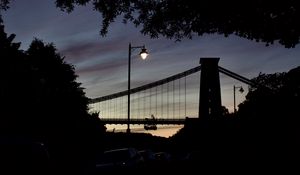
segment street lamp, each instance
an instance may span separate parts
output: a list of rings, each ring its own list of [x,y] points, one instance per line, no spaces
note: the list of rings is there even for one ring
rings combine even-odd
[[[131,86],[130,88],[131,76],[131,53],[133,50],[134,49],[141,48],[141,52],[139,54],[144,61],[148,55],[148,53],[145,47],[145,45],[141,46],[131,46],[131,43],[129,43],[128,56],[128,110],[127,108],[128,113],[127,128],[127,133],[130,133],[130,92]]]
[[[238,87],[241,94],[242,92],[243,94],[244,90],[242,86],[235,86],[234,84],[233,88],[234,100],[234,115],[236,112],[236,104],[235,91]]]

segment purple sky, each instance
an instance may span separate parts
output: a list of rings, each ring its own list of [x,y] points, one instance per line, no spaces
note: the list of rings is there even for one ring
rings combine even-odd
[[[45,42],[53,42],[60,53],[66,57],[66,61],[74,65],[79,76],[78,80],[85,89],[86,95],[91,98],[98,97],[121,91],[127,89],[128,47],[130,41],[134,47],[145,44],[150,54],[146,61],[137,60],[138,56],[139,50],[134,50],[132,58],[132,87],[134,87],[176,74],[199,65],[199,57],[221,57],[219,65],[243,76],[250,78],[257,76],[259,72],[266,73],[271,73],[287,71],[300,65],[300,49],[299,45],[292,49],[287,49],[277,43],[266,48],[264,43],[258,43],[234,36],[233,35],[227,38],[219,35],[207,35],[200,37],[195,36],[192,40],[185,39],[179,42],[162,38],[156,39],[152,39],[139,33],[139,29],[135,28],[132,24],[124,24],[118,20],[112,24],[106,37],[102,37],[98,34],[101,27],[101,15],[92,9],[90,5],[83,7],[76,7],[73,13],[68,14],[59,10],[55,7],[54,0],[14,0],[10,9],[2,14],[4,19],[5,29],[8,34],[15,33],[16,37],[15,42],[22,42],[21,48],[25,50],[33,39],[37,38],[41,39]],[[222,103],[232,111],[233,101],[232,89],[233,84],[247,86],[241,83],[221,75],[222,91]],[[242,100],[243,95],[237,95],[237,101]]]

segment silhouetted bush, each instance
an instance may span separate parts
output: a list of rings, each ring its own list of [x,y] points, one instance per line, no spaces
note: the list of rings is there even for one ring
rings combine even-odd
[[[60,56],[57,52],[53,44],[45,44],[41,41],[37,39],[34,40],[27,51],[19,50],[20,43],[13,43],[14,35],[7,36],[4,30],[4,26],[0,24],[0,49],[1,67],[0,72],[1,76],[0,93],[0,103],[1,107],[0,114],[0,134],[4,137],[14,137],[36,141],[44,143],[49,150],[50,155],[55,165],[61,169],[75,172],[85,164],[93,159],[93,153],[97,142],[105,131],[105,127],[101,121],[88,113],[88,103],[89,99],[85,96],[83,89],[76,80],[77,76],[74,71],[74,67],[64,61],[64,57]]]

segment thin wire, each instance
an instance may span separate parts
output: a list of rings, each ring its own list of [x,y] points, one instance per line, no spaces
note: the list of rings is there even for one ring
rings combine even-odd
[[[136,110],[136,104],[135,95],[137,94],[133,94],[132,102],[133,100],[132,105],[132,113],[133,115],[132,114],[133,118],[135,118]]]
[[[112,101],[112,115],[115,119],[115,106],[114,99],[110,100]]]
[[[108,106],[109,110],[109,116],[111,119],[111,100],[109,100],[109,108]]]
[[[121,98],[119,97],[120,98],[116,98],[118,99],[117,108],[117,113],[119,119],[120,117],[120,110],[121,102]]]
[[[161,85],[161,116],[163,119],[163,85]]]
[[[167,85],[167,118],[169,118],[169,82]]]
[[[116,99],[113,100],[114,110],[114,118],[116,118],[116,101],[115,103]]]
[[[155,96],[155,117],[157,117],[157,87],[156,85]]]
[[[122,119],[123,117],[123,100],[124,96],[122,96],[121,99],[121,113],[120,111],[121,114]]]
[[[179,117],[180,119],[181,109],[181,84],[180,86],[181,82],[181,79],[179,79]]]
[[[120,113],[121,99],[119,98],[117,98],[117,113],[119,119],[120,117]]]
[[[143,94],[144,94],[143,102],[144,100],[143,111],[143,118],[145,118],[146,108],[146,91],[145,89]]]
[[[140,118],[140,92],[138,92],[138,118]]]
[[[152,101],[151,96],[152,92],[152,88],[150,88],[150,96],[149,94],[150,98],[150,111],[149,112],[151,117],[152,107]]]
[[[130,99],[131,105],[130,109],[131,107],[130,118],[134,118],[134,110],[135,112],[134,107],[135,103],[134,102],[134,94],[132,94]]]
[[[99,111],[98,109],[99,115],[102,110],[102,104],[103,103],[99,102]]]
[[[106,112],[106,108],[107,110],[106,105],[106,101],[102,102],[104,103],[103,106],[104,106],[103,110],[102,117],[107,115]]]
[[[116,97],[115,102],[115,117],[118,118],[117,112],[118,106],[118,101]]]
[[[100,114],[102,110],[102,103],[100,101],[99,106],[99,112],[98,110],[99,114]]]
[[[174,99],[175,95],[175,81],[173,81],[173,118],[174,120],[175,112],[175,97]]]
[[[186,75],[185,77],[185,116],[183,117],[187,117],[186,114]]]
[[[115,101],[116,101],[116,115],[118,119],[119,117],[118,112],[119,106],[118,108],[119,103],[119,99],[117,97]]]
[[[105,106],[104,108],[104,102],[100,102],[102,103],[102,107],[100,113],[101,115],[99,116],[103,117],[104,113],[103,114],[104,110]]]

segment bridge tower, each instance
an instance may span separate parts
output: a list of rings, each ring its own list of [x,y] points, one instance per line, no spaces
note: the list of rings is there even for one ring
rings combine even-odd
[[[199,118],[201,121],[214,120],[218,119],[221,115],[221,99],[220,80],[219,76],[218,63],[220,58],[200,58],[201,70],[200,82],[200,86],[199,109]]]

